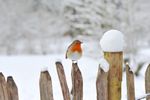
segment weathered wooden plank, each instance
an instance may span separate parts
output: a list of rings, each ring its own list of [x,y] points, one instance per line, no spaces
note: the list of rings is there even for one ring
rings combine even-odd
[[[65,74],[63,66],[61,62],[56,62],[56,66],[59,79],[62,91],[64,100],[70,100],[70,95],[67,83]]]
[[[135,100],[135,93],[134,80],[134,75],[132,71],[131,72],[130,68],[128,64],[126,64],[126,77],[127,91],[127,96],[128,100]]]
[[[99,65],[97,76],[96,83],[97,96],[97,100],[108,100],[108,73],[103,71],[102,67],[101,69]]]
[[[7,83],[6,83],[4,75],[0,72],[0,100],[9,100],[8,97],[7,87]]]
[[[149,64],[146,70],[145,77],[145,87],[146,93],[150,93],[150,64]],[[147,96],[146,100],[150,100],[150,96]]]
[[[9,97],[9,100],[19,100],[18,91],[18,89],[15,82],[14,81],[12,76],[8,76],[10,77],[7,77],[7,89]]]
[[[121,100],[121,89],[122,77],[122,73],[123,57],[123,52],[104,52],[104,58],[108,61],[109,65],[108,78],[108,100]]]
[[[72,76],[72,87],[73,85],[72,90],[73,96],[73,100],[83,100],[83,80],[81,72],[77,64],[78,63],[72,63],[72,74],[71,72]]]
[[[53,95],[52,82],[51,77],[48,71],[42,71],[40,77],[40,82],[39,80],[40,88],[40,96],[41,100],[53,100]]]

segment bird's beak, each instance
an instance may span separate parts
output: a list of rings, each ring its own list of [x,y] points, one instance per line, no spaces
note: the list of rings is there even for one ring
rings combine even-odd
[[[81,44],[83,43],[82,41]]]

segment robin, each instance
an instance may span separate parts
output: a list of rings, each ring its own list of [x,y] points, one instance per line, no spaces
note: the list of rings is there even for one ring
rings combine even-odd
[[[80,59],[82,55],[82,50],[81,46],[82,42],[78,40],[74,40],[70,46],[68,48],[66,54],[66,60],[68,58],[72,60],[73,62],[76,61]]]

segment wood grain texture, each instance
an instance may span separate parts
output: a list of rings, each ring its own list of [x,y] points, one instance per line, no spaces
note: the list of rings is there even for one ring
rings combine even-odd
[[[78,63],[72,63],[72,74],[71,72],[72,76],[72,86],[73,100],[83,100],[83,80],[81,72],[77,64]]]
[[[146,70],[145,77],[145,85],[146,93],[150,93],[150,64],[149,64]],[[147,96],[146,100],[150,100],[150,96]]]
[[[126,77],[127,91],[127,96],[128,100],[135,100],[135,92],[134,79],[134,75],[132,71],[131,72],[130,68],[128,64],[126,64]]]
[[[48,71],[43,71],[42,73],[41,71],[40,78],[40,82],[39,80],[40,88],[40,96],[41,100],[53,100],[53,93],[52,84],[51,77]]]
[[[97,100],[108,100],[108,73],[103,71],[104,70],[99,67],[98,70],[96,82],[96,86],[97,94]]]
[[[6,83],[4,75],[1,73],[0,74],[0,100],[9,100],[8,97],[9,96],[7,90],[7,83]]]
[[[10,77],[7,77],[7,87],[9,98],[9,100],[19,100],[18,91],[18,89],[16,83],[14,81],[12,76],[8,76]]]
[[[121,89],[122,77],[122,73],[123,57],[123,52],[104,52],[104,56],[107,61],[108,61],[109,65],[110,69],[109,67],[108,76],[108,100],[121,100]]]
[[[63,66],[61,62],[56,62],[56,66],[59,79],[62,91],[64,100],[70,100],[70,95],[67,83],[65,74]]]

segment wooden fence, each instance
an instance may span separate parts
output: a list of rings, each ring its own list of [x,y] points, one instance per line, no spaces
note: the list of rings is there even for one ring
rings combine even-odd
[[[19,100],[18,95],[18,90],[16,85],[12,77],[10,76],[7,77],[7,83],[6,81],[3,74],[1,72],[0,75],[0,100]]]
[[[4,74],[0,73],[0,100],[19,100],[18,90],[12,76],[7,77],[7,80],[5,80]],[[83,100],[83,83],[82,74],[77,64],[78,63],[73,63],[72,66],[72,73],[71,71],[72,79],[72,89],[71,94],[73,95],[73,99],[72,100]],[[100,65],[98,68],[97,78],[96,81],[97,99],[98,100],[110,100],[108,96],[109,96],[108,78],[108,72],[104,72]],[[40,87],[40,100],[54,100],[53,95],[52,82],[51,77],[48,71],[42,71],[40,75],[39,85]],[[56,67],[59,79],[62,92],[64,100],[71,100],[70,93],[68,87],[66,80],[66,78],[63,66],[61,62],[56,62]],[[126,65],[126,69],[127,87],[127,95],[128,100],[135,100],[134,79],[134,77],[133,73],[130,69],[129,65],[127,63]],[[149,64],[145,73],[145,85],[146,93],[150,93],[150,66]],[[150,96],[147,96],[146,99],[149,100],[150,100]]]

